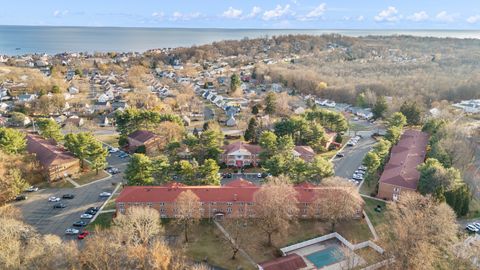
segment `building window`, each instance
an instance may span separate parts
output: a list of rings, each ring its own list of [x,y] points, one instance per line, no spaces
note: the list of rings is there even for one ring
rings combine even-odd
[[[167,211],[163,208],[161,208],[160,211],[161,213],[165,213]]]
[[[234,204],[231,202],[227,202],[228,207],[229,206],[232,206]]]
[[[400,190],[402,190],[398,187],[394,187],[394,191],[393,189],[394,193],[398,193],[396,194],[400,193]]]
[[[147,203],[148,208],[149,207],[152,207],[153,204],[151,203]]]
[[[166,204],[164,202],[160,202],[159,204],[160,206],[164,206]]]
[[[227,213],[231,213],[232,212],[232,208],[230,207],[227,208]]]

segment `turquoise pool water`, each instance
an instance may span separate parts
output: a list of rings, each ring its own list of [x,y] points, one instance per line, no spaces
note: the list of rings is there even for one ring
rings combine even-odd
[[[317,268],[321,268],[325,266],[333,264],[343,260],[344,256],[344,254],[340,248],[336,247],[332,246],[334,247],[329,247],[323,250],[315,252],[306,256],[306,258],[314,264]]]

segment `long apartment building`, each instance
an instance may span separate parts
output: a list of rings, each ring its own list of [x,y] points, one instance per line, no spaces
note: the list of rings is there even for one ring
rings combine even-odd
[[[175,201],[179,194],[186,190],[190,190],[198,196],[202,205],[202,214],[204,218],[219,216],[246,217],[254,217],[254,195],[261,187],[242,179],[237,179],[223,186],[188,186],[178,183],[172,183],[162,186],[128,186],[124,188],[116,200],[116,209],[118,213],[124,213],[128,207],[137,206],[151,207],[159,211],[162,218],[174,218],[176,211]],[[324,192],[337,192],[338,187],[322,187],[307,183],[303,183],[294,187],[297,192],[298,205],[301,217],[307,217],[307,213],[309,206],[316,198],[317,194]],[[359,205],[359,213],[363,209],[363,205]]]
[[[426,149],[428,142],[429,136],[427,133],[411,129],[405,131],[402,135],[399,142],[394,146],[392,148],[389,161],[386,165],[379,181],[379,188],[377,196],[379,198],[397,201],[403,191],[416,191],[420,175],[417,166],[424,162],[426,155]]]

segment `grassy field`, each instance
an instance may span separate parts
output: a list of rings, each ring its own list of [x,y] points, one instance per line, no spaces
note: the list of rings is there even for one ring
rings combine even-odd
[[[376,192],[376,186],[379,180],[379,176],[375,176],[370,183],[370,185],[369,186],[365,180],[364,182],[360,188],[359,192],[362,194],[370,196],[372,196],[373,193]]]
[[[112,212],[110,213],[100,213],[97,217],[94,222],[90,223],[86,226],[86,229],[89,230],[93,231],[94,228],[98,226],[98,227],[103,229],[111,226],[111,224],[113,217],[114,213]]]
[[[119,147],[118,143],[119,135],[117,134],[107,134],[105,135],[95,135],[96,138],[100,141],[107,144],[112,146],[115,147]]]
[[[75,186],[69,182],[65,180],[59,180],[61,181],[51,182],[53,183],[47,182],[43,182],[37,185],[40,189],[45,188],[74,188]]]
[[[186,248],[186,253],[188,257],[196,261],[202,261],[206,260],[209,264],[226,269],[238,269],[239,266],[243,269],[255,269],[241,254],[237,254],[235,261],[231,259],[232,252],[231,254],[229,247],[225,244],[220,231],[218,229],[213,223],[207,220],[205,220],[194,226],[195,227],[189,235],[189,242],[181,245]],[[176,236],[183,244],[183,232],[172,222],[165,225],[167,234]]]
[[[363,197],[363,198],[365,202],[365,211],[367,214],[374,227],[376,227],[384,223],[385,219],[386,204],[385,202]],[[382,212],[377,212],[374,210],[377,205],[380,205],[382,208]]]
[[[98,175],[97,175],[95,171],[88,171],[83,173],[79,176],[72,179],[80,185],[82,185],[98,180],[105,178],[109,176],[110,175],[103,170],[99,170]]]
[[[336,149],[334,150],[328,151],[317,155],[319,156],[327,160],[328,160],[335,156],[338,150]]]

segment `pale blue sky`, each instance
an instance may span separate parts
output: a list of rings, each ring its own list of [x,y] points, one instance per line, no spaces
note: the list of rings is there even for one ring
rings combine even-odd
[[[0,5],[0,25],[44,25],[67,26],[117,26],[140,27],[183,27],[228,28],[308,28],[333,29],[480,29],[480,0],[336,0],[314,1],[308,0],[260,1],[244,0],[240,1],[214,0],[165,1],[153,0],[84,0],[78,1],[56,0],[1,0]]]

